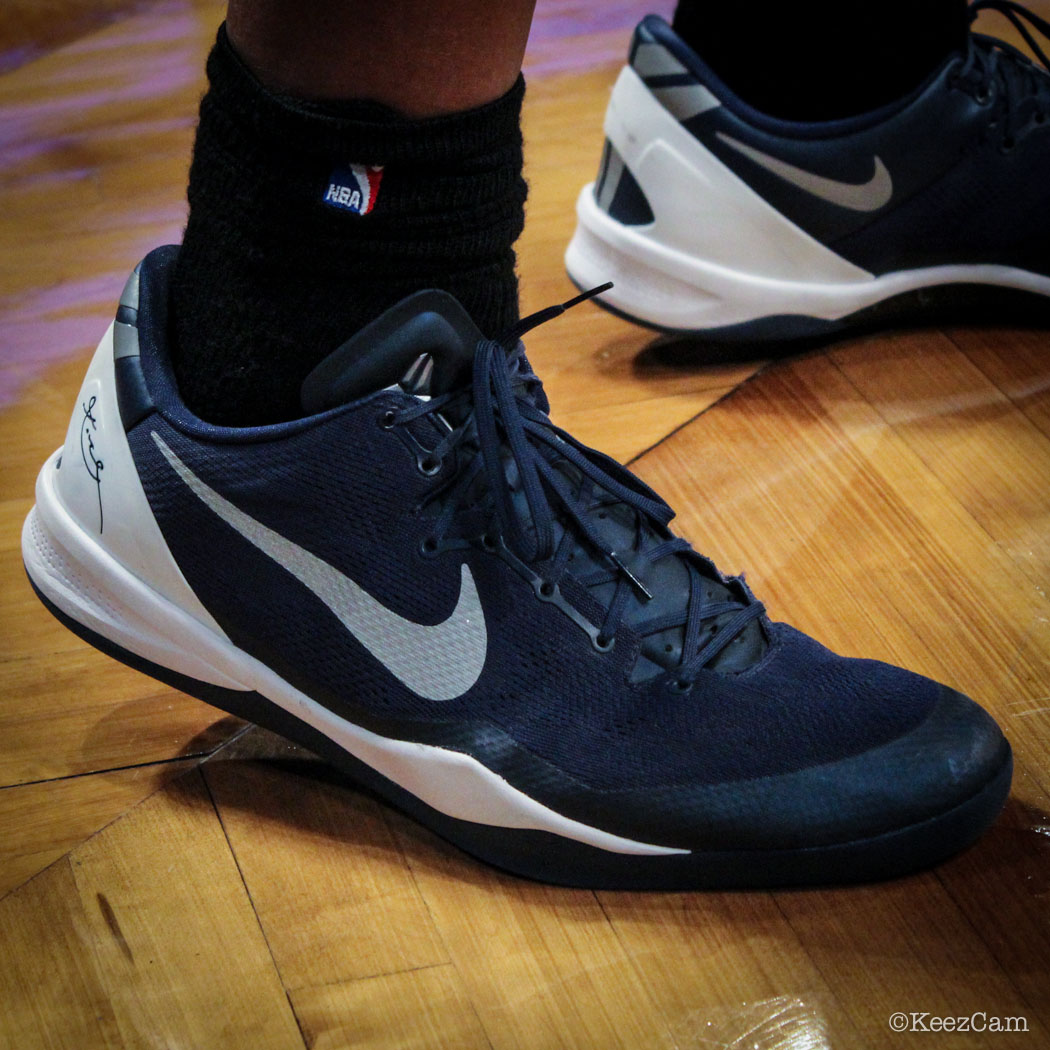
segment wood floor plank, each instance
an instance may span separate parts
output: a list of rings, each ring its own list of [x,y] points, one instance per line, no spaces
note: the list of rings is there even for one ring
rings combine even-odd
[[[872,354],[870,340],[861,340],[835,350],[829,356],[855,387],[968,512],[1038,585],[1050,581],[1050,500],[1046,499],[1050,474],[1050,438],[947,338],[938,333],[920,333],[898,337]],[[1050,337],[1047,333],[1043,377],[1050,385]]]
[[[31,493],[20,498],[5,500],[0,500],[0,557],[20,557],[20,536],[23,520],[34,502]],[[4,620],[6,629],[0,637],[1,641],[8,641],[12,632],[11,629],[13,621]],[[9,589],[5,586],[1,589],[5,592]],[[7,560],[3,564],[8,565]]]
[[[1050,436],[1050,332],[1038,329],[981,329],[951,328],[945,334],[1043,434]]]
[[[645,1050],[675,1046],[669,1030],[592,892],[546,886],[500,874],[479,864],[393,811],[387,816],[397,833],[414,876],[488,1038],[495,1050],[557,1048]]]
[[[935,1037],[938,1048],[1033,1047],[1050,1038],[1046,1030],[933,873],[925,874],[877,886],[776,894],[777,902],[811,957],[871,1047],[914,1047],[917,1033],[892,1031],[888,1020],[896,1012],[925,1012],[938,1017],[969,1017],[982,1011],[991,1016],[1026,1017],[1028,1030],[1015,1033],[940,1034]]]
[[[673,0],[648,0],[647,4],[634,0],[607,0],[599,5],[589,0],[548,0],[536,10],[526,52],[524,66],[527,76],[538,77],[571,70],[587,70],[600,65],[620,65],[624,60],[631,33],[641,17],[650,12],[658,13],[670,21],[674,8]]]
[[[662,440],[670,430],[685,424],[693,417],[730,392],[731,387],[713,386],[705,391],[648,399],[646,413],[639,413],[634,404],[604,405],[591,409],[578,405],[571,409],[571,425],[566,426],[573,434],[582,428],[591,428],[602,435],[597,442],[603,452],[622,461],[630,460]],[[561,414],[555,409],[556,416]]]
[[[0,789],[0,898],[22,884],[126,811],[184,772],[190,763],[185,760],[162,764]]]
[[[45,0],[8,0],[0,10],[0,70],[9,70],[115,19],[137,4],[138,0]]]
[[[0,699],[0,786],[20,784],[209,753],[243,727],[243,723],[192,698],[129,669],[80,642],[75,649],[59,649],[59,656],[48,660],[39,656],[10,660],[0,665],[4,686]]]
[[[1050,1031],[1050,920],[1045,903],[1050,892],[1050,803],[1041,792],[1033,803],[1035,789],[1025,769],[1015,776],[1015,788],[1005,816],[978,846],[938,868],[937,876],[997,963],[1008,976],[1024,1001],[1024,1014],[1038,1019],[1044,1031]]]
[[[0,1047],[11,1050],[101,1050],[125,1046],[106,989],[98,973],[89,932],[68,858],[64,859],[0,902],[0,942],[4,945],[0,974]]]
[[[658,1004],[679,1045],[691,1047],[753,1045],[787,1046],[860,1048],[866,1044],[769,893],[647,894],[603,892],[597,896],[654,1002]]]
[[[447,963],[447,954],[378,803],[325,778],[325,768],[310,756],[302,761],[302,770],[248,760],[243,745],[231,753],[224,752],[202,767],[285,987],[291,990],[345,982]],[[297,754],[290,744],[284,754]],[[251,734],[258,741],[262,731]]]
[[[185,214],[185,178],[206,43],[222,11],[214,4],[207,9],[183,6],[180,15],[164,4],[0,78],[0,112],[4,121],[5,147],[0,156],[0,183],[6,207],[0,211],[0,240],[20,246],[0,259],[0,310],[6,326],[1,360],[16,363],[0,372],[6,402],[23,393],[24,401],[0,415],[0,438],[11,451],[0,487],[0,499],[29,494],[40,461],[62,441],[86,360],[112,318],[116,299],[131,266],[153,245],[178,238]]]
[[[447,964],[315,988],[303,988],[291,993],[290,998],[308,1046],[313,1050],[431,1050],[487,1050],[490,1044],[468,1000],[453,965]]]
[[[97,954],[99,973],[126,1046],[191,1046],[195,1048],[301,1050],[303,1041],[214,808],[197,771],[180,778],[72,853],[72,867],[88,932]]]
[[[172,783],[34,879],[0,901],[0,938],[4,945],[0,976],[4,1007],[0,1012],[0,1038],[5,1046],[105,1050],[187,1046],[202,1050],[262,1049],[302,1050],[303,1042],[216,815],[198,774],[194,772]]]

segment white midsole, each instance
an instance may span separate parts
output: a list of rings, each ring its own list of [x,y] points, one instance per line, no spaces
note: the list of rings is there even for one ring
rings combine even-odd
[[[565,257],[569,274],[581,287],[592,287],[611,280],[615,286],[602,296],[603,301],[638,319],[666,328],[689,330],[714,329],[772,316],[799,316],[834,321],[901,293],[938,285],[964,283],[991,285],[1050,296],[1050,278],[1009,266],[972,264],[945,265],[893,272],[852,282],[816,283],[767,278],[724,267],[665,245],[646,235],[645,228],[622,225],[597,206],[591,184],[582,190],[577,205],[578,225]]]
[[[36,502],[23,527],[22,548],[26,569],[37,588],[66,615],[132,653],[193,678],[232,689],[257,692],[331,739],[340,747],[443,814],[462,820],[501,827],[545,831],[614,853],[653,856],[682,854],[690,851],[639,842],[597,829],[566,817],[532,799],[471,756],[432,745],[386,738],[345,720],[289,684],[270,669],[192,617],[132,573],[82,529],[63,506],[54,486],[56,452],[44,465],[37,482]]]

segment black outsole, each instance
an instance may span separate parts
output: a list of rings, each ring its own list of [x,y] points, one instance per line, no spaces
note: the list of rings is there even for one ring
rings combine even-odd
[[[546,832],[495,827],[458,819],[441,813],[339,747],[326,736],[256,692],[235,691],[196,680],[135,655],[69,617],[43,594],[30,576],[31,585],[45,607],[72,632],[110,657],[222,710],[274,732],[316,753],[348,777],[467,853],[512,874],[554,884],[591,889],[630,890],[761,889],[870,882],[899,876],[932,866],[972,844],[993,823],[1008,796],[1012,775],[1012,754],[1007,750],[1002,766],[974,795],[954,808],[922,822],[870,838],[826,846],[785,850],[708,851],[658,856],[637,856],[614,853]]]

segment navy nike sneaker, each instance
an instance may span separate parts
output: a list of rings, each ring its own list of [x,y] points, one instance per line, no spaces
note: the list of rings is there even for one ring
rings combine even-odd
[[[466,851],[510,871],[557,883],[610,888],[744,887],[836,882],[891,876],[935,862],[974,841],[996,817],[1010,788],[1011,752],[994,721],[976,704],[945,686],[880,662],[839,657],[791,627],[770,621],[741,578],[727,578],[668,529],[673,511],[627,470],[551,424],[542,387],[525,359],[520,334],[563,309],[542,311],[496,342],[483,337],[454,298],[432,290],[412,295],[338,347],[302,385],[302,419],[242,430],[211,425],[190,414],[178,395],[167,350],[168,281],[178,249],[164,247],[148,256],[131,278],[79,392],[64,445],[44,464],[23,533],[24,564],[41,599],[64,624],[105,652],[199,698],[305,745]]]
[[[792,123],[762,114],[734,95],[662,19],[648,15],[635,30],[628,62],[614,87],[605,120],[606,142],[597,179],[579,195],[577,229],[565,255],[569,275],[581,288],[609,279],[616,285],[601,302],[633,320],[669,330],[697,333],[718,340],[758,340],[817,336],[853,326],[978,303],[984,311],[1045,304],[1050,292],[1050,75],[1006,42],[971,32],[966,52],[954,55],[908,98],[855,118],[819,123]],[[970,15],[989,7],[1008,13],[1048,70],[1050,64],[1019,16],[1050,36],[1050,25],[1007,0],[976,0]]]

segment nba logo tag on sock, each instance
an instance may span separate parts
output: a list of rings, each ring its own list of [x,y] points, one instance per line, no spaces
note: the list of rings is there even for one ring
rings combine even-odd
[[[326,204],[361,215],[368,214],[374,206],[382,178],[383,165],[371,165],[351,164],[334,170],[322,201]]]

